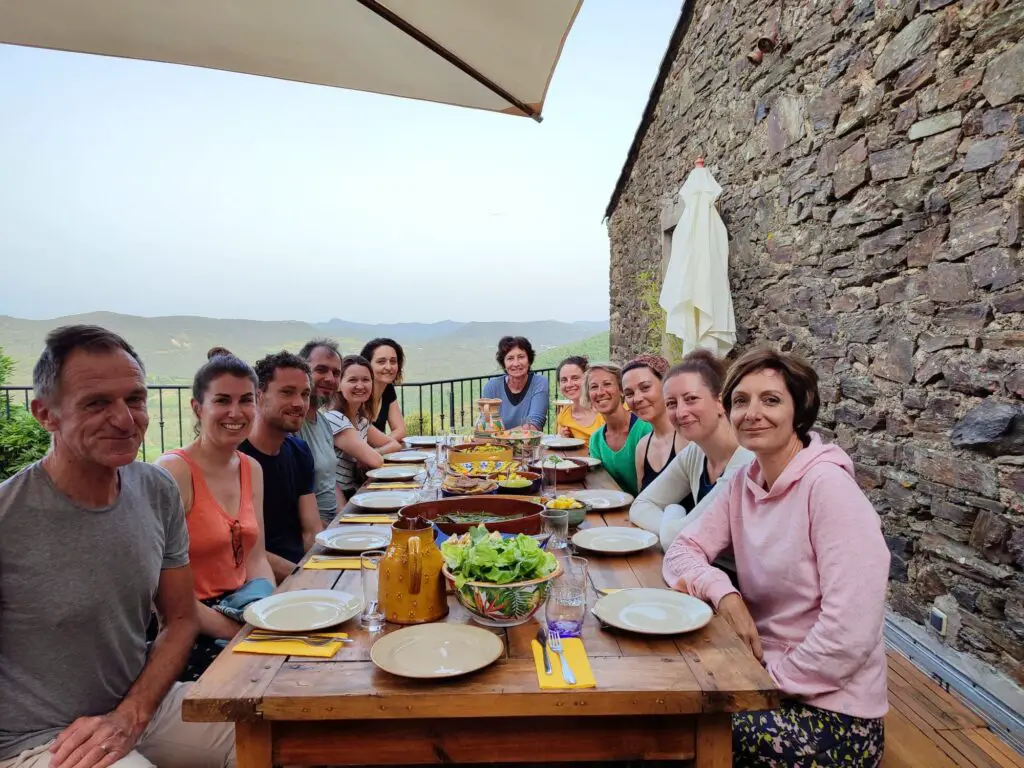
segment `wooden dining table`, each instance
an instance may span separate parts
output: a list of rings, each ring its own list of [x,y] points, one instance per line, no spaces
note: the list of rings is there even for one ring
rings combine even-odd
[[[597,683],[590,689],[540,690],[531,645],[539,624],[535,621],[505,629],[490,629],[504,641],[504,656],[486,668],[459,677],[437,680],[408,679],[387,673],[370,661],[370,647],[381,635],[363,631],[355,618],[338,627],[354,640],[329,659],[232,653],[232,648],[252,629],[247,625],[201,677],[182,704],[185,722],[234,722],[238,767],[341,765],[406,765],[456,763],[582,763],[641,760],[690,761],[699,768],[728,768],[731,764],[731,713],[777,708],[780,695],[773,681],[728,624],[717,615],[701,630],[669,637],[643,636],[605,627],[588,614],[581,636]],[[578,552],[589,560],[589,607],[606,588],[664,587],[661,548],[656,545],[642,552],[620,557]],[[362,596],[359,570],[307,570],[299,567],[277,590],[332,589]],[[582,527],[629,525],[627,508],[590,513]],[[619,489],[605,469],[590,470],[584,483],[558,489]],[[471,616],[449,595],[448,623],[473,624]],[[318,545],[306,557],[322,554]],[[350,503],[340,515],[355,511]],[[384,633],[401,629],[389,624]]]

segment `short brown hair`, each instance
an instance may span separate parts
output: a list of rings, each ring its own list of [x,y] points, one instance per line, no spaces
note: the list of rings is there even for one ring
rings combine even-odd
[[[518,348],[522,349],[526,354],[528,359],[528,363],[531,367],[535,359],[535,352],[533,347],[529,340],[522,336],[504,336],[499,340],[498,347],[495,358],[501,369],[505,371],[505,358],[513,349]]]
[[[44,349],[34,367],[33,374],[34,397],[51,403],[59,397],[62,371],[71,353],[79,349],[92,353],[124,351],[137,363],[141,371],[145,374],[145,368],[139,356],[132,346],[122,337],[114,332],[96,325],[72,325],[57,327],[46,336]]]
[[[723,387],[722,400],[727,414],[732,410],[732,394],[742,379],[751,374],[768,369],[779,371],[786,387],[794,402],[793,429],[806,447],[810,442],[809,433],[815,422],[820,408],[817,373],[808,363],[796,355],[779,353],[769,348],[753,349],[742,355],[730,368]]]
[[[724,360],[718,357],[708,349],[696,349],[687,354],[682,361],[674,366],[665,374],[664,381],[685,373],[695,373],[699,375],[706,386],[716,399],[721,395],[727,374],[728,367]]]

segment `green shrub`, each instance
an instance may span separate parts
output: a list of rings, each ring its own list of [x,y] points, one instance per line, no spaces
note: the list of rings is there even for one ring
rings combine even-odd
[[[433,424],[431,424],[431,418],[429,412],[408,412],[403,414],[408,436],[433,435],[439,435],[444,433],[444,427],[440,414],[435,414],[433,420]]]
[[[0,410],[0,481],[10,477],[45,454],[50,444],[50,436],[31,415],[20,406],[11,406],[9,419],[5,409]]]

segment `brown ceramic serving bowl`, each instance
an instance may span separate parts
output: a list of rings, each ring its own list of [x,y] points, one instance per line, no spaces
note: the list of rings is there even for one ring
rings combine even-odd
[[[559,460],[570,462],[576,465],[574,468],[556,469],[556,484],[581,483],[585,481],[590,467],[586,462],[572,457],[564,457],[558,456]],[[550,468],[543,469],[543,464],[544,458],[540,462],[530,463],[529,469],[540,474],[543,482],[543,478],[547,472],[550,472]]]
[[[504,521],[483,523],[486,529],[503,533],[535,535],[540,533],[542,527],[540,514],[544,509],[542,504],[527,500],[496,495],[451,497],[434,501],[419,502],[405,507],[399,512],[402,517],[419,516],[432,522],[440,515],[458,512],[480,512],[498,517],[523,516]],[[478,523],[452,523],[438,522],[436,527],[447,535],[457,535],[467,532]]]

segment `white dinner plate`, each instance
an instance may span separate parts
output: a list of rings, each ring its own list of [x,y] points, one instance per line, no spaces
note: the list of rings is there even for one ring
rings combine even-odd
[[[244,611],[244,619],[257,628],[277,632],[308,632],[338,625],[357,615],[362,610],[362,600],[345,591],[315,589],[278,593],[250,604]]]
[[[369,491],[354,495],[350,500],[355,506],[365,509],[394,511],[416,502],[417,495],[416,491]]]
[[[409,436],[405,438],[405,443],[411,447],[433,447],[442,439],[438,436]]]
[[[388,454],[383,457],[386,462],[403,463],[424,463],[432,454],[420,451],[406,450]]]
[[[489,665],[502,656],[505,647],[498,636],[485,629],[468,625],[441,623],[429,623],[404,628],[388,633],[374,643],[370,651],[371,660],[380,668],[395,675],[414,678],[446,678],[468,673]]]
[[[381,481],[389,481],[412,480],[423,470],[414,468],[399,466],[385,466],[367,472],[367,476],[371,479]]]
[[[542,444],[548,448],[557,449],[571,449],[580,447],[585,444],[583,440],[576,438],[567,437],[556,435],[547,435],[542,440]]]
[[[601,466],[602,463],[601,460],[594,457],[588,456],[577,456],[573,457],[580,461],[584,462],[592,469]]]
[[[603,622],[620,629],[650,635],[670,635],[694,631],[708,625],[714,613],[708,604],[692,596],[668,589],[638,588],[623,590],[601,597],[592,608],[592,613]]]
[[[590,489],[586,490],[568,491],[564,494],[587,504],[594,510],[606,510],[617,509],[628,506],[633,502],[634,497],[626,492],[610,489]]]
[[[625,554],[641,551],[657,543],[659,538],[653,533],[636,527],[604,526],[583,529],[572,536],[572,542],[577,546],[594,552],[612,554]]]
[[[315,538],[316,542],[327,549],[341,552],[356,553],[385,548],[390,542],[390,528],[380,527],[346,525],[327,529],[318,533]]]

